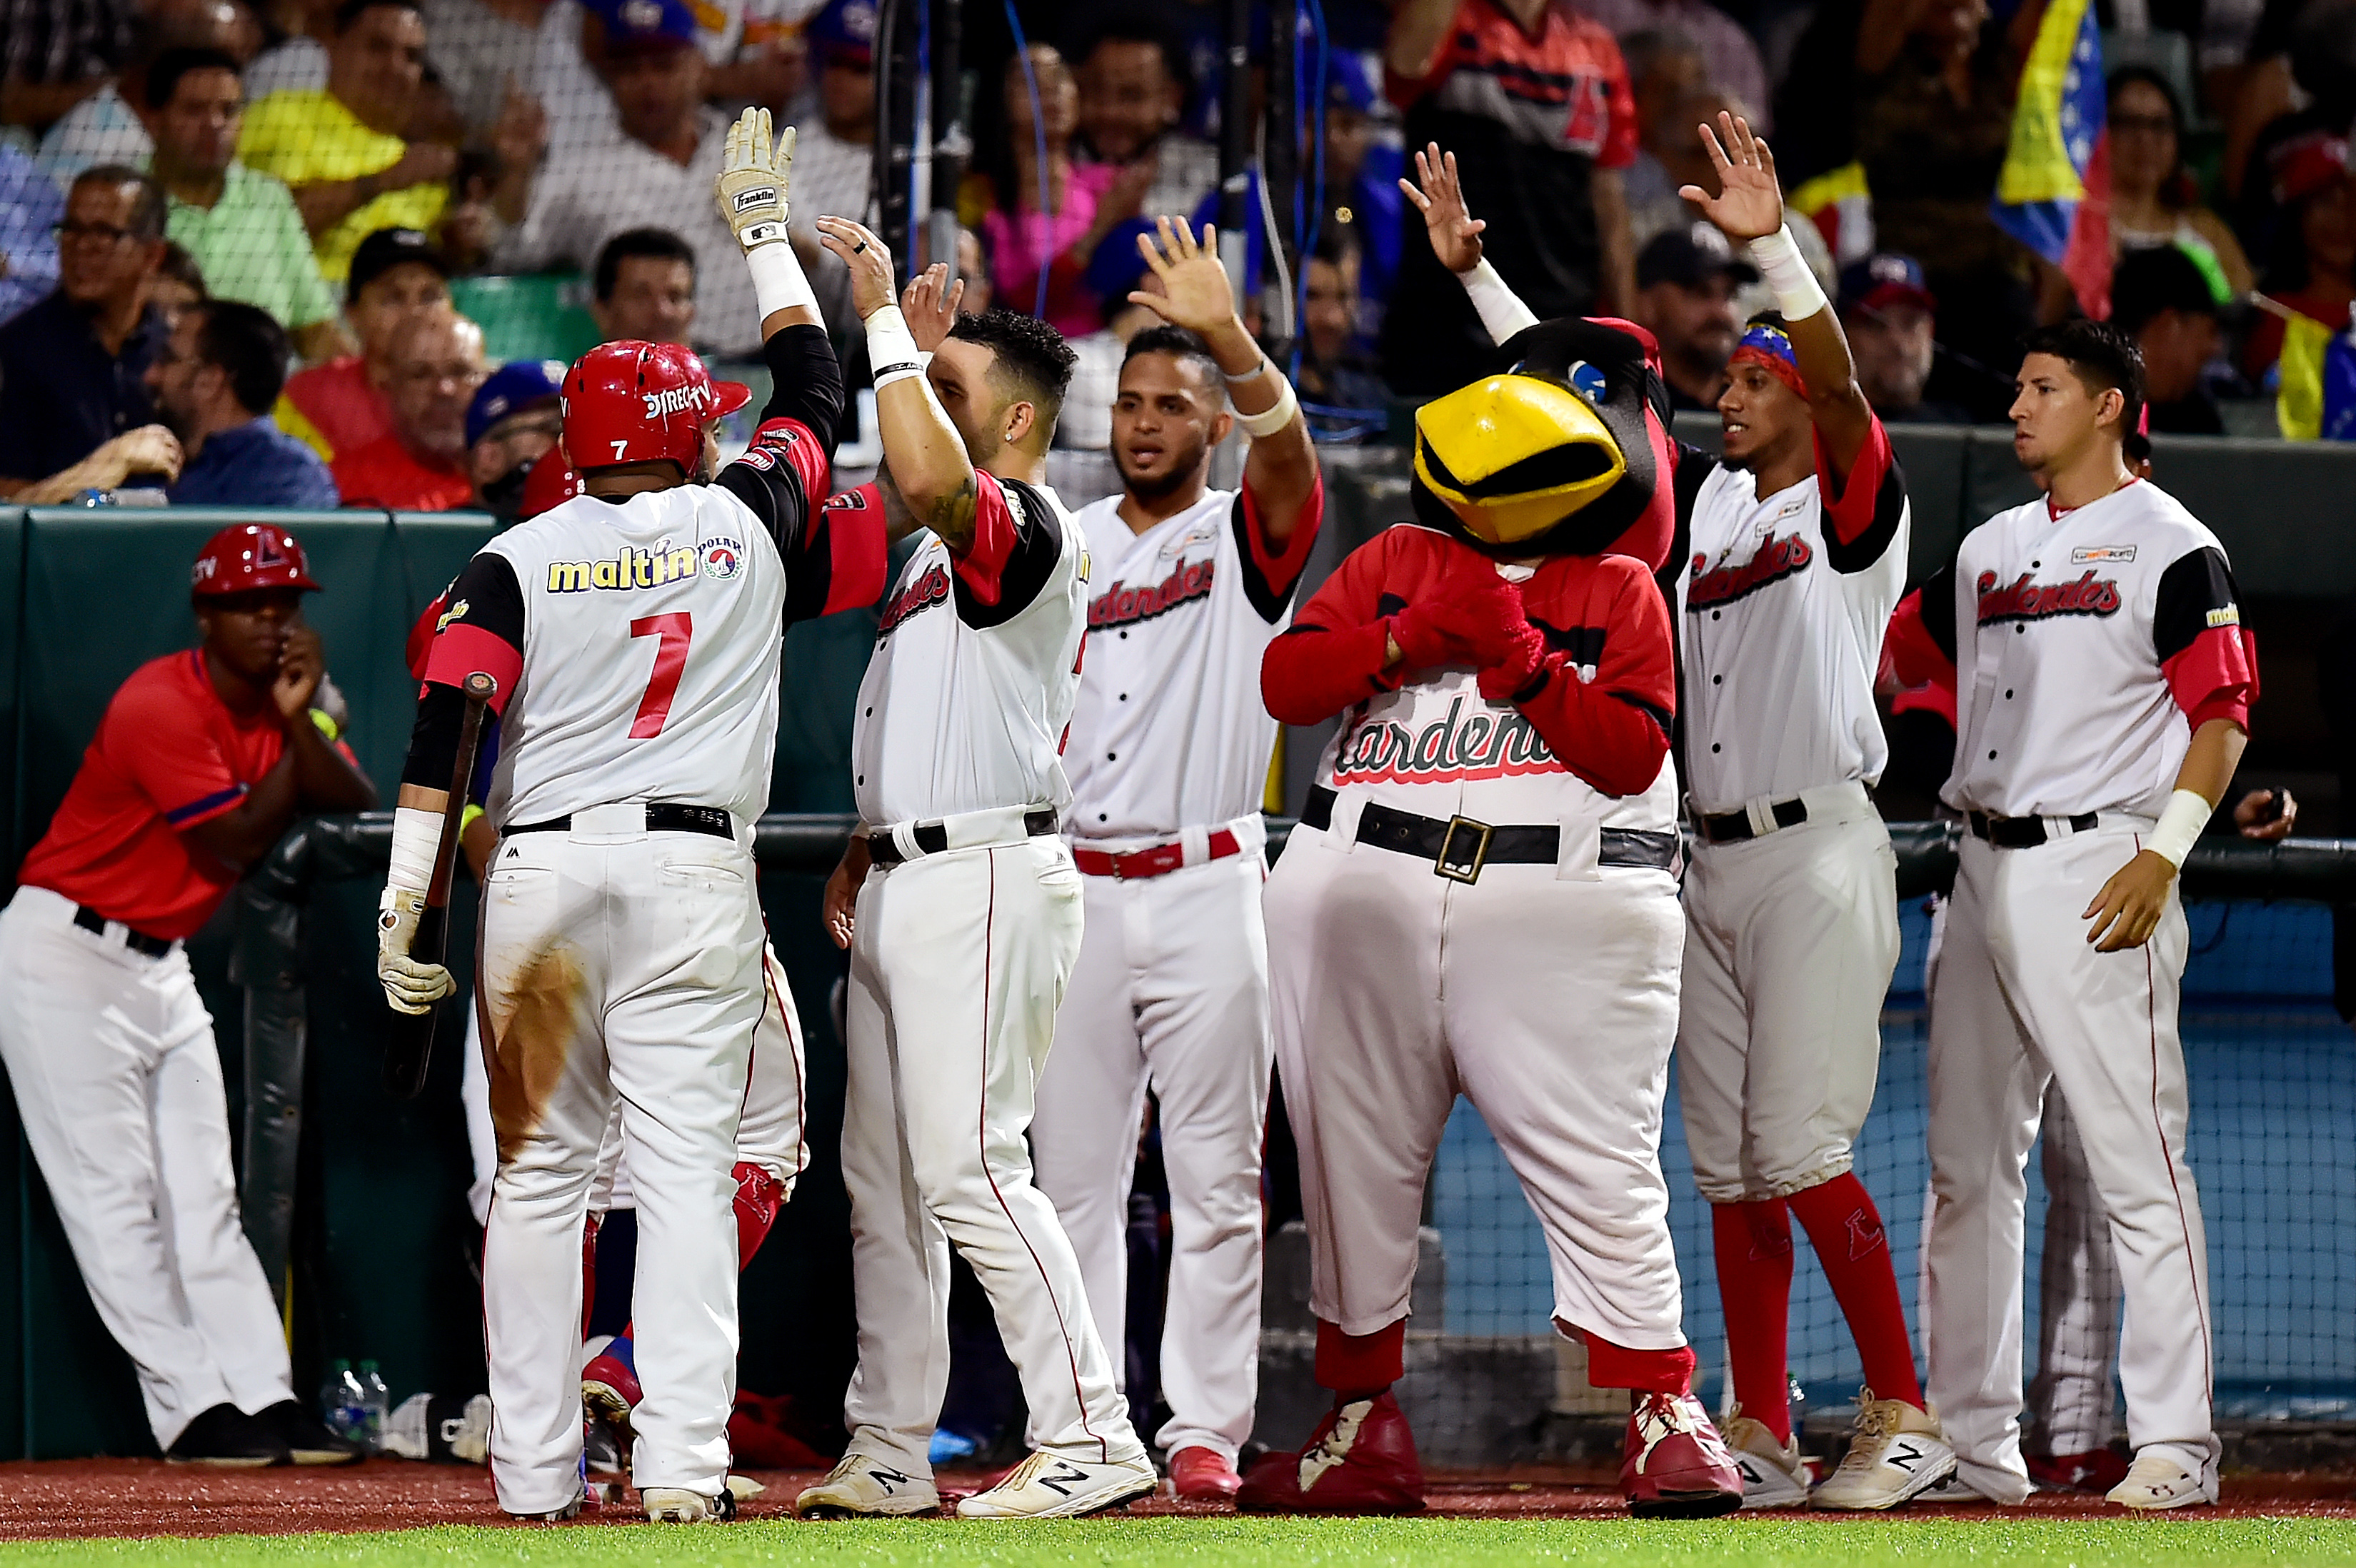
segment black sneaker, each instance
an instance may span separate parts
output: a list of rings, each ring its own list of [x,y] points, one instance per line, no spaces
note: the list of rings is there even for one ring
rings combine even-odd
[[[224,1467],[265,1467],[288,1465],[294,1461],[290,1448],[268,1424],[239,1411],[234,1405],[225,1403],[208,1408],[192,1419],[165,1454],[168,1463],[203,1465]]]
[[[311,1467],[353,1465],[364,1460],[368,1453],[362,1445],[335,1435],[296,1402],[289,1398],[258,1413],[251,1419],[275,1435],[287,1448],[294,1465]]]

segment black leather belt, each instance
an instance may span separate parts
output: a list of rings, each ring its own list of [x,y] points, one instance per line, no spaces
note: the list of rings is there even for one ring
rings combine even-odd
[[[948,848],[945,826],[938,821],[917,824],[912,834],[920,855],[941,854]],[[872,865],[887,869],[902,864],[910,858],[903,855],[890,834],[872,834],[868,840]],[[1027,836],[1034,837],[1055,834],[1059,827],[1058,816],[1053,807],[1040,807],[1026,812],[1023,821]]]
[[[1757,837],[1746,809],[1697,817],[1697,824],[1702,838],[1713,844],[1751,839]],[[1801,825],[1809,818],[1804,801],[1795,798],[1772,803],[1770,808],[1772,818],[1779,829]]]
[[[1966,813],[1971,833],[1999,848],[2023,848],[2042,846],[2050,837],[2043,816],[2010,817],[1994,816],[1976,810]],[[2091,812],[2070,816],[2067,820],[2073,833],[2091,831],[2099,825],[2099,814]]]
[[[731,839],[735,837],[734,817],[725,808],[669,803],[648,803],[644,809],[644,825],[647,831],[688,832]],[[531,824],[511,825],[502,829],[503,835],[545,832],[567,832],[573,827],[571,816]]]
[[[1486,864],[1554,864],[1559,859],[1560,831],[1558,825],[1491,826],[1461,816],[1441,821],[1369,802],[1360,811],[1356,842],[1433,861],[1436,876],[1470,884],[1476,881]],[[1675,833],[1606,827],[1601,830],[1600,866],[1666,869],[1674,866],[1678,845]],[[1329,831],[1336,794],[1324,786],[1312,786],[1300,819],[1304,826]]]
[[[145,956],[161,957],[169,952],[173,944],[171,941],[138,932],[125,926],[122,939],[126,946]],[[109,921],[102,912],[85,905],[78,905],[73,923],[76,926],[104,937]]]

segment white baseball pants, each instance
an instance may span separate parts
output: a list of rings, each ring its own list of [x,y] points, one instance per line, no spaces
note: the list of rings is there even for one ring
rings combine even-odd
[[[1590,868],[1591,880],[1546,866],[1490,865],[1472,886],[1437,877],[1433,863],[1299,827],[1266,885],[1273,1026],[1288,1113],[1299,1146],[1315,1315],[1350,1335],[1367,1335],[1408,1315],[1426,1177],[1458,1093],[1473,1102],[1515,1171],[1548,1241],[1558,1321],[1631,1349],[1676,1349],[1686,1343],[1658,1143],[1676,1014],[1683,922],[1674,880],[1665,870]]]
[[[1161,1354],[1161,1387],[1173,1413],[1155,1440],[1166,1451],[1205,1446],[1233,1463],[1255,1422],[1264,1225],[1260,1180],[1272,1042],[1269,1028],[1267,943],[1260,901],[1265,861],[1248,852],[1138,880],[1084,875],[1086,932],[1057,1021],[1055,1048],[1040,1080],[1032,1137],[1039,1186],[1054,1202],[1077,1257],[1099,1336],[1119,1374],[1127,1318],[1129,1198],[1147,1087],[1158,1097],[1162,1156],[1172,1199],[1172,1243]]]
[[[241,1229],[221,1067],[212,1028],[182,947],[153,958],[125,947],[116,925],[104,936],[74,925],[75,903],[50,890],[24,886],[0,914],[0,1049],[28,1142],[102,1321],[133,1360],[155,1441],[167,1449],[193,1416],[224,1402],[252,1414],[291,1397],[289,1360],[279,1315],[256,1257]]]
[[[643,1400],[634,1413],[634,1483],[716,1495],[725,1484],[738,1345],[734,1160],[754,1034],[763,1009],[762,928],[750,850],[732,841],[696,834],[584,830],[577,812],[574,829],[504,838],[487,886],[480,991],[492,1044],[488,1087],[500,1159],[485,1243],[485,1303],[493,1415],[490,1460],[501,1508],[517,1514],[560,1509],[578,1493],[581,1448],[581,1239],[601,1143],[617,1100],[630,1153],[639,1224],[634,1297]]]
[[[1894,856],[1886,827],[1859,784],[1844,810],[1790,827],[1745,841],[1697,846],[1685,881],[1687,928],[1676,1058],[1683,1114],[1698,1189],[1709,1203],[1725,1204],[1786,1197],[1834,1179],[1851,1168],[1853,1141],[1871,1107],[1880,1055],[1879,1014],[1899,953]]]
[[[1028,1443],[1035,1449],[1096,1463],[1142,1455],[1093,1320],[1077,1264],[1051,1202],[1035,1188],[1024,1134],[1083,930],[1081,880],[1060,839],[1042,837],[933,854],[871,873],[859,894],[846,1008],[849,1059],[842,1164],[851,1203],[860,1360],[844,1403],[851,1449],[919,1477],[930,1475],[929,1448],[948,1382],[948,1245],[955,1243],[987,1292],[1029,1408]]]
[[[2184,1157],[2188,1090],[2178,1028],[2179,987],[2188,945],[2186,920],[2177,896],[2145,947],[2104,955],[2093,950],[2081,912],[2142,842],[2134,826],[2104,827],[2026,849],[1998,849],[1967,836],[1933,985],[1931,1017],[1929,1138],[1935,1213],[1928,1247],[1928,1397],[1938,1409],[1966,1482],[1997,1501],[2019,1502],[2029,1490],[2019,1446],[2026,1169],[2049,1078],[2066,1094],[2108,1217],[2126,1302],[2120,1362],[2131,1442],[2213,1476],[2219,1451],[2211,1419],[2212,1354],[2205,1237],[2194,1179]]]
[[[2057,1082],[2046,1091],[2040,1157],[2048,1197],[2041,1253],[2039,1369],[2029,1385],[2028,1404],[2037,1423],[2030,1446],[2046,1456],[2075,1456],[2104,1447],[2111,1441],[2115,1415],[2112,1369],[2118,1351],[2122,1285],[2105,1209],[2069,1105]]]

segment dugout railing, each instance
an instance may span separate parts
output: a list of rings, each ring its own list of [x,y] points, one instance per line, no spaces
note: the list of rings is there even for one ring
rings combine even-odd
[[[2195,1165],[2212,1209],[2210,1240],[2220,1299],[2220,1422],[2241,1442],[2299,1443],[2356,1424],[2356,1331],[2336,1317],[2356,1282],[2356,1045],[2319,1001],[2318,925],[2329,905],[2356,901],[2356,840],[2301,838],[2264,845],[2212,834],[2196,846],[2183,873],[2198,951],[2233,925],[2302,911],[2296,963],[2269,927],[2231,997],[2187,987],[2187,1051],[2203,1063],[2254,1051],[2252,1061],[2195,1080]],[[1544,1253],[1526,1208],[1469,1105],[1462,1104],[1435,1165],[1404,1398],[1433,1463],[1496,1464],[1616,1451],[1617,1409],[1585,1388],[1578,1354],[1547,1331]],[[322,987],[374,989],[348,940],[320,943],[314,909],[339,883],[370,893],[387,861],[391,816],[379,814],[304,820],[240,887],[230,977],[244,990],[244,1222],[273,1284],[291,1279],[313,1005]],[[1953,823],[1893,824],[1908,952],[1886,1007],[1883,1094],[1859,1144],[1859,1167],[1883,1205],[1911,1314],[1921,1216],[1922,950],[1928,929],[1921,901],[1952,885],[1960,831]],[[1323,1404],[1311,1380],[1305,1240],[1294,1226],[1270,1237],[1259,1435],[1275,1442],[1296,1436]],[[1707,1236],[1673,1104],[1663,1143],[1692,1331],[1709,1392],[1722,1361]],[[1841,1424],[1846,1342],[1821,1277],[1805,1260],[1794,1285],[1794,1363],[1823,1436]],[[838,860],[853,819],[833,815],[764,816],[754,845],[764,877],[822,878]],[[2253,1146],[2221,1157],[2211,1121],[2233,1100],[2237,1120],[2249,1120],[2244,1093],[2271,1098],[2234,1139],[2276,1138],[2286,1146],[2261,1160]],[[2029,1370],[2039,1364],[2038,1235],[2031,1234]],[[791,966],[822,939],[780,928],[777,944]],[[2227,1348],[2254,1338],[2262,1365],[2288,1369],[2282,1378],[2241,1376],[2251,1356]],[[2251,1200],[2269,1208],[2276,1221],[2245,1227],[2235,1218]],[[2277,1051],[2268,1028],[2297,1040],[2305,1056]],[[1290,822],[1271,821],[1270,855],[1280,853]],[[371,1040],[346,1024],[337,1038],[365,1052]],[[2265,1319],[2254,1328],[2224,1317],[2245,1309]],[[806,1025],[824,997],[801,997]],[[350,923],[347,906],[326,923]]]

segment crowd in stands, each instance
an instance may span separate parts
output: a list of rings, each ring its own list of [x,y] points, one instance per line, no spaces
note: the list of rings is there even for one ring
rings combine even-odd
[[[1743,319],[1765,302],[1756,272],[1680,193],[1715,187],[1695,125],[1727,109],[1770,134],[1806,257],[1838,305],[1872,401],[1889,421],[2001,421],[2022,332],[2080,310],[2115,317],[2145,347],[2156,432],[2356,435],[2356,191],[2347,156],[2356,102],[2356,0],[2095,0],[2108,96],[2075,243],[2108,248],[2109,273],[2031,248],[1995,211],[2027,71],[2055,0],[1328,0],[1297,53],[1299,211],[1284,212],[1250,174],[1249,321],[1293,368],[1320,438],[1348,441],[1383,431],[1391,404],[1451,389],[1489,365],[1488,339],[1397,186],[1416,149],[1454,152],[1488,259],[1537,313],[1624,315],[1655,335],[1676,407],[1711,410]],[[519,395],[453,299],[452,280],[549,272],[584,277],[596,328],[740,357],[758,346],[751,289],[710,196],[728,115],[758,101],[798,127],[791,229],[833,331],[854,345],[844,268],[814,240],[820,213],[873,214],[876,160],[876,0],[5,0],[0,29],[0,496],[46,501],[144,483],[179,501],[445,507],[481,503],[487,404]],[[1081,354],[1062,441],[1098,448],[1122,344],[1154,317],[1129,296],[1153,283],[1136,249],[1155,216],[1216,217],[1226,5],[1192,0],[1022,5],[1027,48],[968,7],[974,153],[956,200],[966,307],[992,301],[1044,315]],[[2337,363],[2352,407],[2325,395]]]

